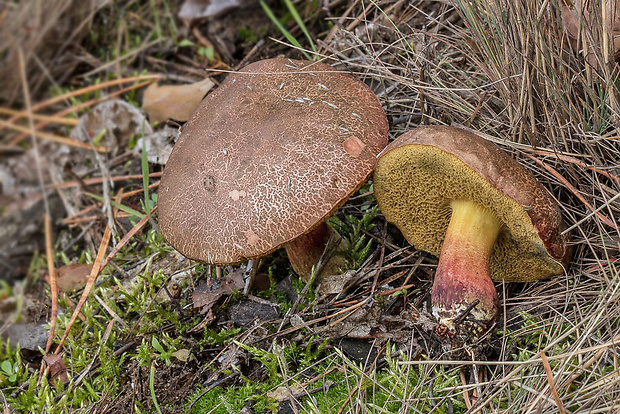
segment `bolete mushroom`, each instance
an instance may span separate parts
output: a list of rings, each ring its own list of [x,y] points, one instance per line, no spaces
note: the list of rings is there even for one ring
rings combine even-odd
[[[432,312],[439,322],[453,332],[466,314],[469,319],[465,326],[489,328],[499,315],[499,300],[493,281],[520,282],[538,280],[562,273],[570,258],[566,235],[561,232],[564,226],[559,209],[551,195],[528,171],[495,145],[477,135],[458,128],[442,126],[427,126],[409,131],[388,145],[379,157],[374,177],[374,192],[380,208],[386,219],[397,226],[407,240],[417,248],[439,257],[431,295]]]
[[[159,191],[159,221],[161,232],[169,243],[188,258],[215,265],[234,264],[261,257],[285,244],[294,270],[307,280],[333,231],[323,222],[364,183],[374,168],[377,154],[387,145],[388,122],[379,100],[364,83],[323,63],[277,58],[256,62],[229,76],[219,88],[206,97],[186,124],[165,168]]]

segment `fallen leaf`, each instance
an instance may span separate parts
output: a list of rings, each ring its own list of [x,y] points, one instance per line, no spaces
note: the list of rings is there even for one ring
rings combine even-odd
[[[160,122],[168,119],[172,119],[183,122],[187,121],[205,95],[214,85],[210,78],[206,78],[198,83],[179,85],[167,85],[161,86],[157,83],[150,84],[144,92],[142,107],[152,122]]]
[[[200,308],[200,313],[203,314],[208,312],[211,308],[222,296],[230,294],[234,290],[242,290],[244,286],[243,270],[238,268],[222,278],[216,278],[212,277],[197,286],[192,296],[193,308]]]
[[[49,368],[49,382],[52,383],[57,380],[64,382],[68,381],[67,369],[63,359],[60,355],[49,354],[44,356],[43,358]]]
[[[302,386],[293,386],[291,387],[281,386],[272,391],[267,393],[268,398],[273,399],[279,402],[285,401],[292,397],[297,397],[303,395],[305,390]]]
[[[307,385],[281,386],[270,392],[266,395],[271,399],[273,399],[279,402],[289,401],[291,398],[298,399],[306,395],[309,395],[317,392],[326,391],[334,385],[333,381],[329,380],[325,380],[323,384],[319,386],[312,389],[309,389]]]
[[[342,274],[328,275],[322,277],[319,285],[317,290],[321,295],[338,294],[342,292],[347,284],[355,277],[356,273],[355,271],[348,271]]]
[[[57,277],[56,281],[59,291],[67,293],[82,289],[86,286],[86,283],[92,269],[92,264],[69,264],[61,267],[57,269]],[[49,284],[48,276],[46,278]]]
[[[95,144],[105,146],[112,156],[121,151],[125,150],[132,137],[152,134],[152,128],[141,111],[127,102],[117,99],[111,99],[95,106],[87,113],[81,116],[78,124],[70,134],[71,138],[90,144],[95,139]],[[79,163],[77,159],[75,164],[86,164],[83,162]],[[85,155],[80,153],[81,158]]]

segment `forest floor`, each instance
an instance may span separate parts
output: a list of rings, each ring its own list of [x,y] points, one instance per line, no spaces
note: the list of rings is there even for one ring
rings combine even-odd
[[[298,413],[389,412],[620,412],[618,363],[620,335],[620,113],[618,20],[613,2],[578,3],[537,0],[408,1],[324,0],[319,1],[193,0],[108,1],[36,0],[0,4],[0,401],[6,412]],[[217,268],[186,259],[167,243],[158,231],[157,192],[163,169],[183,122],[204,95],[216,89],[231,73],[254,61],[280,56],[321,61],[364,81],[379,98],[389,120],[390,140],[420,125],[453,125],[475,132],[515,158],[550,192],[560,207],[574,255],[563,275],[531,283],[496,283],[503,314],[495,326],[478,339],[456,345],[442,335],[429,308],[430,292],[437,258],[410,245],[382,215],[373,196],[372,177],[328,222],[348,241],[347,270],[310,285],[298,280],[282,248],[259,262],[252,290],[243,295],[245,265]],[[173,96],[163,106],[156,102],[165,95]]]

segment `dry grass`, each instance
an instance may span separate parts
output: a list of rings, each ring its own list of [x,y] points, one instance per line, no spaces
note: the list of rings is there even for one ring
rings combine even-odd
[[[616,344],[620,339],[620,286],[618,276],[620,237],[620,154],[618,84],[619,67],[610,48],[591,48],[589,59],[571,49],[561,23],[559,1],[476,0],[448,2],[398,2],[358,9],[359,15],[348,20],[358,23],[340,34],[347,41],[333,41],[327,49],[353,71],[365,74],[385,103],[392,118],[394,136],[418,124],[454,124],[474,129],[515,155],[558,198],[572,235],[575,256],[565,276],[528,286],[509,294],[505,302],[505,326],[514,328],[502,340],[499,362],[481,370],[485,378],[472,378],[464,387],[480,395],[471,408],[553,412],[567,408],[571,411],[608,412],[620,409],[620,393]],[[613,45],[612,34],[600,22],[605,20],[599,2],[589,3],[590,22],[582,19],[581,33],[584,39],[608,39],[606,45]],[[524,325],[519,312],[532,315]],[[547,374],[541,355],[550,359]],[[501,361],[522,361],[515,365],[502,365]],[[420,401],[420,396],[412,392],[411,398]]]
[[[9,104],[22,100],[21,94],[22,88],[18,67],[18,49],[24,52],[24,63],[30,90],[33,95],[40,95],[51,84],[63,84],[80,61],[76,57],[75,48],[89,33],[93,17],[97,10],[104,5],[107,1],[43,0],[34,0],[18,1],[14,0],[0,3],[0,103]]]

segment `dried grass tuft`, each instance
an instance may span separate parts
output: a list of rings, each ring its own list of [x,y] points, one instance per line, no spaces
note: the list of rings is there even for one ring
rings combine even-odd
[[[52,83],[62,84],[72,72],[78,61],[72,52],[72,48],[88,35],[94,12],[108,0],[32,0],[20,1],[12,0],[0,5],[0,105],[10,106],[20,99],[21,83],[17,66],[17,51],[20,47],[23,50],[29,89],[34,97],[40,96],[46,86]]]
[[[357,15],[344,22],[326,47],[326,59],[340,60],[347,68],[364,75],[384,100],[395,135],[421,124],[451,124],[471,128],[511,152],[557,197],[572,235],[575,255],[566,275],[549,281],[506,287],[506,336],[500,341],[499,361],[525,361],[521,364],[484,368],[484,380],[474,375],[465,390],[473,390],[473,407],[497,410],[517,407],[524,412],[558,410],[558,404],[571,411],[577,408],[599,412],[617,411],[620,395],[617,344],[620,339],[620,279],[617,272],[620,255],[620,112],[618,80],[620,67],[614,59],[614,35],[605,25],[592,23],[608,21],[613,7],[602,8],[602,2],[585,2],[578,30],[584,42],[572,46],[562,25],[561,0],[458,0],[451,2],[394,2],[382,9],[377,5],[356,8]],[[547,374],[540,352],[550,359]],[[592,39],[606,39],[593,47]],[[557,391],[558,403],[551,391]]]

